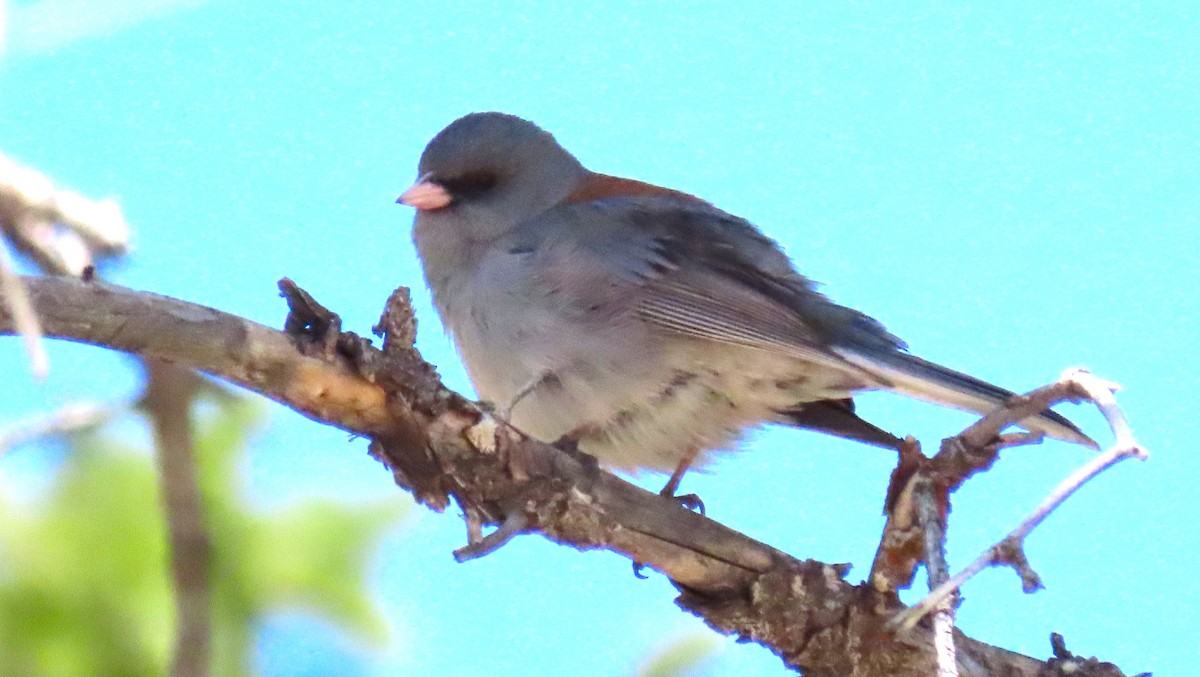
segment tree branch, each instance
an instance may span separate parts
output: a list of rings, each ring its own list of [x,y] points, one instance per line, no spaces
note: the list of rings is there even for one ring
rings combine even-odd
[[[352,334],[341,334],[334,315],[297,312],[288,321],[290,336],[216,310],[116,286],[65,279],[29,279],[24,281],[47,335],[174,361],[250,388],[315,420],[373,438],[371,451],[392,470],[397,482],[436,510],[455,500],[478,525],[510,524],[578,549],[606,548],[668,575],[681,592],[676,604],[704,619],[712,628],[761,644],[807,675],[926,675],[934,672],[936,663],[930,637],[890,637],[883,626],[902,606],[894,592],[845,582],[846,568],[792,557],[602,471],[585,456],[532,440],[444,387],[418,353],[390,332],[382,352]],[[955,635],[960,674],[1057,675],[1045,662]],[[380,327],[394,331],[412,324],[411,309],[395,294]],[[0,310],[0,332],[11,333],[14,325],[7,310]],[[490,431],[494,445],[476,445],[480,424]],[[294,308],[303,312],[308,304],[289,292]]]
[[[1038,390],[1007,411],[1016,421],[1028,415],[1027,403],[1032,402],[1031,406],[1041,406],[1061,398],[1080,394],[1098,405],[1112,429],[1116,441],[1107,451],[1093,458],[1065,479],[1014,529],[1003,539],[992,546],[956,575],[944,580],[919,603],[906,611],[894,622],[902,630],[911,629],[922,616],[939,607],[968,580],[990,565],[1005,564],[1012,566],[1020,575],[1025,592],[1034,592],[1042,587],[1040,579],[1030,566],[1024,554],[1023,546],[1025,537],[1068,498],[1090,480],[1111,466],[1127,458],[1147,459],[1149,454],[1136,440],[1123,414],[1117,406],[1113,394],[1118,385],[1104,381],[1082,370],[1074,370],[1065,374],[1059,382]],[[1005,417],[991,414],[962,434],[959,439],[970,437],[984,422],[994,426]],[[1008,422],[998,423],[997,430]]]
[[[916,486],[914,492],[918,528],[924,535],[924,559],[926,566],[929,590],[934,590],[950,577],[945,555],[946,537],[946,526],[945,515],[939,508],[940,502],[931,481],[922,475],[922,480]],[[932,612],[934,646],[938,661],[938,677],[958,677],[957,665],[953,635],[955,625],[954,595],[948,595],[938,601]]]

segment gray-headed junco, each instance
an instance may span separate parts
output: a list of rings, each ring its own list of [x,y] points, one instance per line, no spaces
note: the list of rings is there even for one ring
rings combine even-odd
[[[748,222],[686,193],[588,171],[548,133],[525,119],[501,113],[476,113],[457,119],[433,138],[420,158],[417,182],[398,200],[417,209],[413,235],[437,309],[456,343],[479,396],[501,407],[516,427],[541,440],[573,439],[581,449],[612,468],[675,471],[669,493],[687,468],[716,451],[730,448],[743,430],[767,422],[786,423],[889,448],[898,446],[898,438],[856,416],[850,395],[861,390],[884,389],[970,411],[987,412],[1013,393],[906,353],[904,344],[870,316],[832,302],[796,271],[775,243]],[[1020,424],[1058,439],[1095,446],[1074,424],[1050,410]]]

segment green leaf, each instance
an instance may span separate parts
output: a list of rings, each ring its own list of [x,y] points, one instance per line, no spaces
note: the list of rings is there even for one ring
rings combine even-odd
[[[121,440],[95,436],[76,441],[45,492],[21,504],[0,493],[0,675],[164,675],[170,659],[174,608],[169,574],[166,530],[155,467],[150,453]],[[396,525],[411,503],[403,498],[354,507],[310,499],[266,515],[248,505],[238,467],[249,439],[262,425],[264,407],[248,400],[231,398],[197,408],[195,430],[198,479],[212,545],[213,675],[247,675],[253,634],[260,621],[275,610],[303,609],[336,624],[378,647],[387,644],[387,627],[366,586],[366,560],[384,532]],[[129,431],[127,423],[109,429]]]

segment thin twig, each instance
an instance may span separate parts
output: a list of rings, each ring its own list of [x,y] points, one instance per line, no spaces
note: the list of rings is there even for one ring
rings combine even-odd
[[[1077,401],[1088,396],[1082,384],[1071,377],[1078,372],[1087,373],[1082,370],[1074,369],[1066,372],[1057,382],[1034,390],[1026,394],[1012,397],[1004,406],[995,409],[986,415],[955,438],[971,448],[982,448],[993,442],[1005,427],[1041,413],[1055,404],[1067,401]],[[1022,444],[1035,443],[1041,439],[1037,437],[1018,437],[1017,441]],[[1095,449],[1099,448],[1094,441],[1087,439],[1088,445]]]
[[[947,598],[941,602],[933,613],[933,636],[935,652],[937,659],[937,671],[938,677],[959,677],[957,654],[954,642],[954,625],[955,621],[951,598]]]
[[[0,456],[17,447],[44,438],[68,435],[100,426],[129,409],[130,404],[122,402],[105,404],[84,402],[76,402],[67,405],[56,411],[11,424],[0,432]]]
[[[929,589],[934,590],[950,577],[945,555],[945,517],[939,509],[934,484],[927,476],[921,475],[914,485],[914,496],[918,525],[924,535],[925,558]],[[958,672],[954,638],[954,595],[949,595],[940,601],[933,615],[933,636],[938,669],[938,677],[958,677]]]
[[[917,604],[898,615],[889,625],[906,632],[956,591],[968,580],[987,567],[1000,563],[1012,564],[1021,575],[1026,591],[1037,588],[1036,575],[1025,560],[1022,546],[1026,536],[1039,525],[1060,505],[1091,479],[1109,467],[1129,457],[1145,460],[1149,454],[1136,440],[1113,395],[1119,386],[1098,378],[1083,370],[1073,370],[1065,373],[1061,382],[1069,383],[1097,405],[1109,424],[1115,438],[1113,446],[1078,469],[1065,479],[1012,531],[1003,539],[989,548],[960,572],[941,584]]]
[[[499,527],[482,538],[454,551],[454,559],[460,563],[487,555],[500,548],[529,525],[529,519],[523,511],[514,510],[508,514]]]
[[[18,332],[22,337],[30,359],[30,367],[33,374],[39,380],[46,378],[49,371],[49,359],[44,344],[41,325],[32,307],[28,293],[20,278],[14,271],[14,262],[5,243],[0,239],[0,291],[13,316]]]

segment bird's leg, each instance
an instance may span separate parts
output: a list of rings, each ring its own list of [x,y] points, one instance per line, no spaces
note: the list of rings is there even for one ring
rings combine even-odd
[[[547,370],[540,373],[520,388],[517,391],[502,407],[494,410],[494,415],[498,418],[508,421],[512,411],[519,402],[543,385],[557,381],[557,376],[551,371]]]
[[[699,448],[692,448],[680,461],[666,484],[660,492],[660,495],[677,501],[688,510],[697,510],[701,515],[705,514],[704,502],[695,494],[675,495],[677,490],[684,475],[695,460],[699,452]],[[644,563],[634,560],[633,565],[633,574],[640,579],[644,579],[648,577],[643,573]]]
[[[562,436],[551,445],[575,459],[591,474],[594,475],[598,473],[600,468],[598,460],[593,456],[583,451],[579,447],[579,436],[582,432],[577,429]]]
[[[699,448],[692,448],[682,458],[666,484],[660,492],[662,496],[676,499],[681,505],[690,510],[697,510],[701,515],[705,514],[704,502],[695,494],[676,495],[676,493],[683,477],[697,458],[699,452]]]
[[[487,453],[493,452],[497,446],[498,420],[508,424],[514,407],[523,399],[543,384],[554,381],[558,378],[551,371],[544,371],[524,385],[502,406],[497,407],[495,402],[487,401],[479,401],[479,405],[486,415],[466,431],[468,438],[476,448]]]

